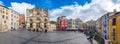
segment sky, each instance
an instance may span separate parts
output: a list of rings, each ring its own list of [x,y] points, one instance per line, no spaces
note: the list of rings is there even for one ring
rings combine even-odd
[[[21,14],[25,14],[26,16],[26,9],[39,8],[48,8],[50,11],[50,20],[56,21],[58,16],[65,16],[69,19],[74,19],[79,18],[84,22],[88,21],[92,19],[92,20],[96,20],[106,13],[108,12],[112,12],[115,8],[117,11],[120,11],[120,0],[0,0],[0,4],[5,6],[18,12]]]

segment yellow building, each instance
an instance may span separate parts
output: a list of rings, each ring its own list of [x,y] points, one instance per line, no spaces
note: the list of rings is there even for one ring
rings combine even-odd
[[[110,30],[110,39],[112,44],[120,44],[120,12],[116,12],[115,14],[111,15],[109,20],[110,26],[109,24]]]
[[[96,29],[97,31],[100,35],[102,38],[102,22],[100,17],[96,22]]]
[[[100,18],[99,25],[99,31],[101,37],[102,35],[102,22]]]
[[[56,24],[52,24],[51,22],[50,27],[51,28],[47,30],[49,31],[55,31],[56,29]]]
[[[73,18],[72,23],[72,29],[76,29],[75,20]]]
[[[76,29],[76,27],[75,20],[73,19],[69,19],[68,22],[68,29]]]
[[[18,29],[19,23],[18,21],[19,13],[13,10],[6,7],[2,5],[0,5],[0,32],[11,31],[13,29]]]

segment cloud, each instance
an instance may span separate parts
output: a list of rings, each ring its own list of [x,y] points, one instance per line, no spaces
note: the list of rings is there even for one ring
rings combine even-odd
[[[0,1],[0,5],[3,5],[3,3],[4,2]]]
[[[111,12],[115,9],[117,9],[117,11],[120,11],[120,0],[92,0],[91,3],[86,3],[86,4],[82,6],[80,5],[76,2],[75,1],[73,5],[65,6],[63,6],[59,8],[51,10],[51,17],[50,15],[52,21],[53,20],[57,20],[58,15],[59,16],[64,16],[62,15],[67,16],[68,19],[73,18],[73,19],[78,18],[78,17],[82,19],[82,21],[86,22],[87,21],[92,19],[95,20],[102,16],[103,15],[108,12]]]
[[[20,13],[21,14],[26,14],[26,9],[30,9],[35,8],[35,5],[34,5],[27,3],[24,2],[20,3],[15,2],[11,2],[11,7],[8,7]]]

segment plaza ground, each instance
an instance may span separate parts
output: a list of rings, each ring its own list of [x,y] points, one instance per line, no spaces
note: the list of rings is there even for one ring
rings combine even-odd
[[[2,32],[0,32],[0,44],[91,44],[91,42],[85,38],[87,38],[87,36],[81,32],[77,32],[67,31],[56,31],[45,33],[38,32],[28,31],[24,29],[17,31]],[[94,40],[93,39],[94,44],[96,44],[98,43]]]

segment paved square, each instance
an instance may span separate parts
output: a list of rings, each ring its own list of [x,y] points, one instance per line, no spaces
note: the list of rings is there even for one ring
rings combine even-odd
[[[76,32],[64,31],[56,31],[45,33],[36,32],[28,31],[24,29],[24,30],[17,31],[3,32],[0,33],[0,44],[91,44],[90,41],[87,40],[86,38],[87,38],[85,34],[84,36],[84,34],[80,32]],[[96,40],[95,42],[94,40],[94,44],[97,44]]]

